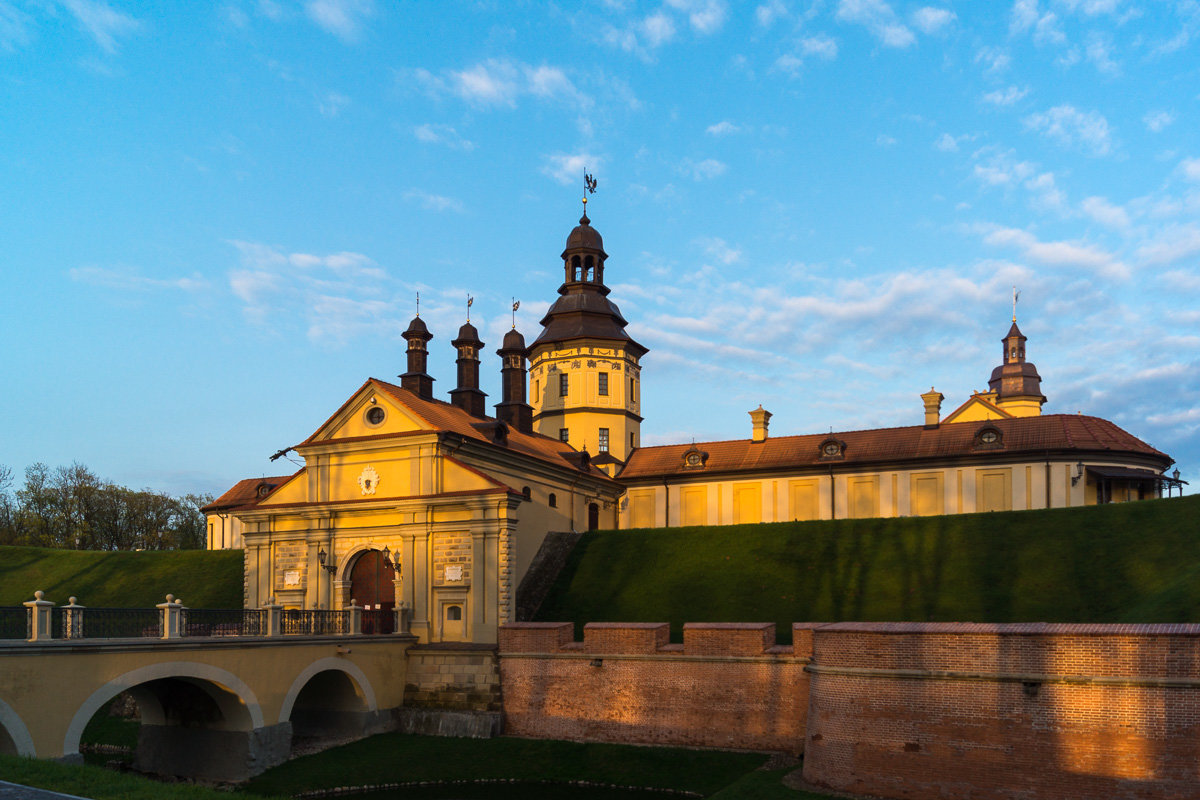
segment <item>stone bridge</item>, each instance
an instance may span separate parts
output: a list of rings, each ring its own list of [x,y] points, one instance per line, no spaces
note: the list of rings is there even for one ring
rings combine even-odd
[[[386,728],[392,723],[392,710],[403,705],[407,664],[406,653],[416,640],[407,634],[284,635],[189,637],[167,628],[161,638],[77,639],[33,635],[30,641],[0,642],[0,751],[41,758],[78,758],[82,732],[94,715],[125,691],[132,695],[141,710],[141,727],[134,766],[149,772],[222,781],[242,780],[288,759],[294,737],[356,738]]]

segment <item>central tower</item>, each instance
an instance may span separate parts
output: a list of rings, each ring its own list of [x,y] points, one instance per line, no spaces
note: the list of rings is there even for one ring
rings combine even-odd
[[[557,438],[593,455],[592,462],[612,473],[640,443],[640,359],[648,350],[625,333],[626,322],[615,303],[608,299],[610,291],[604,282],[605,253],[601,236],[592,226],[586,212],[568,237],[562,256],[564,264],[564,281],[558,290],[559,296],[541,321],[543,330],[529,348],[532,410],[535,429],[543,435]]]

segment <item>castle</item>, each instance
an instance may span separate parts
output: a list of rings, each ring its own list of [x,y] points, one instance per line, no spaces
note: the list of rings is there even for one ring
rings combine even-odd
[[[561,253],[565,277],[532,345],[513,327],[500,344],[502,399],[488,417],[479,381],[481,339],[468,320],[452,343],[457,352],[457,384],[446,401],[435,398],[427,366],[430,331],[418,315],[406,329],[407,369],[396,383],[370,378],[307,439],[293,448],[306,464],[293,475],[241,481],[206,508],[210,548],[244,548],[246,607],[340,608],[350,602],[381,611],[401,606],[420,641],[495,642],[499,626],[515,621],[516,590],[549,532],[558,531],[944,514],[1072,506],[1158,497],[1171,458],[1104,419],[1079,415],[1042,415],[1041,377],[1026,356],[1026,339],[1013,319],[987,392],[977,393],[943,418],[940,392],[923,393],[924,419],[911,427],[769,437],[770,413],[761,407],[752,411],[749,439],[641,448],[641,359],[649,351],[626,332],[626,323],[606,286],[604,240],[584,214]]]

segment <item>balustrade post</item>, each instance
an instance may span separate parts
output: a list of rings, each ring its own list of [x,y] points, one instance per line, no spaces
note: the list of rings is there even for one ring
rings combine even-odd
[[[77,604],[77,597],[71,596],[67,606],[62,607],[63,613],[63,639],[80,639],[85,638],[84,617],[84,606]]]
[[[182,614],[183,604],[171,594],[167,594],[165,603],[156,604],[156,608],[160,610],[162,634],[160,638],[167,639],[182,638]]]
[[[51,639],[53,634],[51,611],[55,604],[53,602],[44,600],[44,593],[41,589],[34,592],[35,599],[22,603],[28,610],[28,641],[41,641]]]
[[[282,635],[282,612],[283,606],[277,603],[274,597],[269,597],[267,605],[262,608],[266,614],[266,628],[265,635],[269,637],[277,637]]]
[[[352,599],[349,605],[344,609],[349,612],[348,629],[342,631],[348,635],[360,635],[362,631],[362,613],[363,607],[356,604],[356,600]]]
[[[394,608],[395,621],[393,633],[409,635],[409,630],[408,607],[404,601],[399,601]]]

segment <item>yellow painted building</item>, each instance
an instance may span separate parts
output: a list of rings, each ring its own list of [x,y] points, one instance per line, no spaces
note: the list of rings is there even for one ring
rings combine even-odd
[[[499,348],[503,389],[494,417],[486,416],[479,381],[480,336],[468,322],[452,342],[457,351],[458,382],[447,403],[434,398],[426,364],[430,332],[418,316],[406,330],[408,369],[398,385],[370,378],[309,438],[295,447],[305,466],[292,476],[242,481],[208,507],[209,547],[245,547],[246,605],[262,606],[272,599],[290,607],[335,608],[353,601],[374,609],[404,608],[420,640],[494,642],[497,626],[514,619],[516,590],[549,531],[946,514],[1072,506],[1158,496],[1170,458],[1105,419],[1075,415],[1042,415],[1041,377],[1026,356],[1026,340],[1013,320],[988,386],[943,418],[940,392],[925,393],[922,425],[803,436],[769,437],[770,413],[760,407],[751,412],[751,436],[732,441],[641,447],[641,361],[648,351],[625,332],[626,321],[607,295],[603,240],[585,215],[569,235],[562,255],[565,278],[532,346],[512,329]]]

